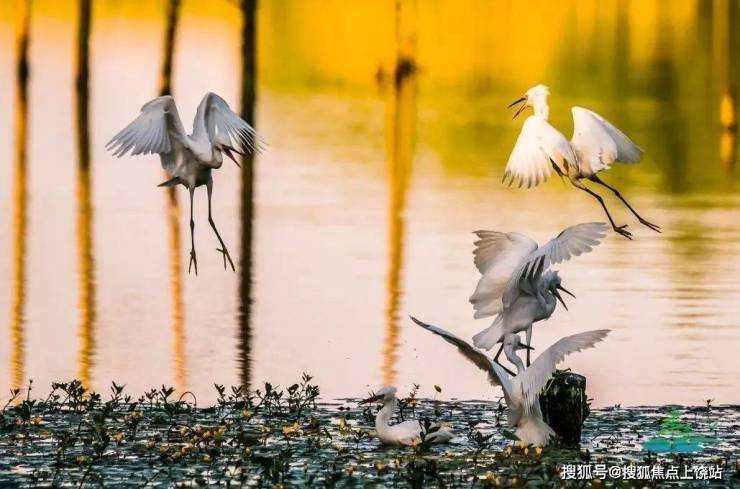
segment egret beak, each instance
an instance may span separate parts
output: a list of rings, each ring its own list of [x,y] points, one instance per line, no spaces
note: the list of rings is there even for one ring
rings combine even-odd
[[[384,397],[382,394],[378,394],[365,399],[360,401],[359,404],[366,404],[374,402],[379,400],[383,398]]]
[[[507,106],[507,109],[513,108],[515,106],[520,103],[525,101],[527,97],[523,96],[518,99],[514,101]]]
[[[553,295],[557,298],[566,310],[568,310],[568,308],[559,292],[558,293],[557,289],[553,291]]]
[[[230,158],[238,167],[242,167],[240,165],[232,153],[232,151],[238,154],[242,155],[244,154],[232,147],[224,145],[223,147],[222,145],[222,150],[226,156]]]
[[[525,96],[523,96],[513,102],[506,107],[508,108],[512,108],[521,103],[522,104],[515,113],[511,119],[515,119],[527,106],[526,100],[527,100]]]
[[[557,289],[563,290],[566,293],[570,295],[571,297],[576,298],[576,296],[561,285],[559,285],[558,284]]]

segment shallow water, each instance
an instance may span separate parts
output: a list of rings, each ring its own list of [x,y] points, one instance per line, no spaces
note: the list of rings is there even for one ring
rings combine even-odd
[[[315,374],[326,398],[360,394],[381,383],[420,384],[425,395],[441,384],[445,398],[495,398],[483,376],[446,345],[415,327],[405,317],[409,313],[468,337],[488,324],[474,320],[467,300],[478,278],[471,259],[473,229],[520,230],[544,241],[572,223],[604,219],[597,203],[556,179],[532,191],[504,188],[499,180],[521,122],[511,120],[505,105],[537,81],[550,85],[552,123],[570,133],[570,105],[584,105],[604,114],[645,148],[645,160],[637,166],[615,166],[603,179],[619,187],[638,209],[665,229],[660,236],[642,227],[611,197],[606,200],[620,223],[629,223],[637,238],[631,243],[612,235],[592,254],[559,266],[566,286],[578,296],[535,331],[534,346],[540,351],[561,335],[605,327],[614,331],[598,348],[569,357],[565,365],[587,376],[594,405],[738,403],[740,328],[740,203],[735,136],[720,128],[720,103],[738,83],[738,27],[730,22],[735,4],[719,2],[713,13],[704,2],[564,2],[557,8],[521,9],[516,2],[419,2],[414,13],[404,12],[403,32],[416,42],[417,73],[398,86],[377,82],[377,73],[387,72],[396,50],[393,2],[326,3],[318,13],[307,0],[261,4],[257,19],[256,125],[270,145],[255,161],[254,194],[243,192],[238,168],[227,164],[215,176],[214,217],[239,266],[237,273],[224,271],[206,220],[205,191],[196,193],[196,237],[201,275],[187,275],[187,195],[179,189],[179,219],[169,220],[159,163],[152,157],[114,159],[103,146],[156,92],[164,18],[162,4],[140,8],[113,0],[94,2],[90,60],[90,183],[85,185],[76,143],[74,81],[76,11],[67,1],[36,2],[31,16],[26,159],[18,166],[12,6],[0,5],[0,91],[9,102],[0,116],[0,162],[0,243],[0,308],[9,341],[0,343],[0,393],[31,378],[38,384],[79,377],[95,389],[115,380],[136,391],[164,383],[209,399],[213,382],[230,384],[293,379],[301,370]],[[174,92],[186,127],[203,92],[213,90],[238,107],[241,66],[239,13],[230,2],[207,8],[185,1],[175,55]],[[254,205],[254,221],[242,215],[248,203]]]

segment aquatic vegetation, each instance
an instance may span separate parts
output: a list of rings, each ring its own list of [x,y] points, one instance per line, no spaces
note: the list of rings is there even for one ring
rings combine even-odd
[[[423,443],[411,448],[383,448],[375,438],[372,422],[376,406],[360,408],[352,398],[324,403],[312,378],[304,374],[300,381],[285,388],[267,383],[253,390],[215,385],[218,398],[213,406],[201,407],[190,392],[178,394],[170,387],[154,388],[135,398],[125,392],[124,386],[113,383],[106,395],[89,391],[78,381],[53,384],[46,397],[37,398],[31,383],[26,391],[15,390],[0,413],[0,485],[41,486],[156,486],[253,485],[264,487],[306,485],[331,487],[361,484],[407,487],[453,487],[477,485],[484,487],[584,487],[584,481],[562,481],[563,464],[714,464],[722,466],[725,486],[731,479],[739,482],[740,407],[687,408],[673,407],[594,409],[585,426],[581,450],[558,446],[541,449],[512,447],[512,434],[505,429],[506,412],[501,404],[472,401],[445,401],[421,398],[419,385],[404,399],[407,418],[412,414],[427,423],[450,422],[460,437],[451,445],[433,446]],[[658,454],[644,450],[641,443],[677,423],[690,423],[693,435],[713,438],[715,442],[692,454]],[[587,481],[586,486],[604,487],[599,481]]]

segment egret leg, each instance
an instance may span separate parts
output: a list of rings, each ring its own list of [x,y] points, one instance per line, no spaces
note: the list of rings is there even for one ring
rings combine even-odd
[[[213,185],[213,181],[211,177],[207,183],[208,205],[208,220],[220,243],[221,248],[217,248],[217,251],[221,252],[223,256],[224,260],[224,269],[227,269],[227,260],[233,271],[235,271],[235,267],[229,253],[227,248],[222,239],[216,227],[214,220],[212,219],[211,204],[212,191]]]
[[[493,361],[500,366],[508,373],[513,376],[516,376],[516,374],[498,361],[498,359],[503,349],[503,340],[501,343],[500,349],[499,347],[498,351],[494,357]]]
[[[613,192],[616,197],[620,199],[639,221],[639,222],[652,230],[656,232],[661,233],[661,228],[657,225],[650,222],[642,218],[638,213],[627,201],[621,194],[617,189],[611,186],[602,180],[595,174],[588,179],[594,182],[607,188]]]
[[[531,347],[532,327],[532,325],[531,324],[528,329],[526,331],[526,343],[528,347]],[[526,363],[528,369],[530,365],[530,348],[526,348]]]
[[[614,231],[630,240],[632,239],[632,234],[626,230],[627,225],[617,226],[612,218],[606,205],[601,196],[596,193],[588,188],[580,182],[576,180],[571,180],[571,182],[575,187],[580,189],[584,191],[592,196],[598,200],[604,210],[609,221],[612,226]]]
[[[191,246],[190,259],[188,271],[190,273],[192,267],[194,267],[196,277],[198,273],[197,266],[197,261],[195,249],[194,244],[194,229],[193,208],[194,192],[194,188],[189,188],[190,204],[190,222]]]

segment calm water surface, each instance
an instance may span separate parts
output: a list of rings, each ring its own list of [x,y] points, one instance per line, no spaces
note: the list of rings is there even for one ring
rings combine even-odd
[[[354,396],[382,383],[396,383],[403,390],[418,382],[427,396],[438,383],[446,397],[495,399],[484,377],[447,345],[409,323],[409,313],[469,337],[489,323],[474,320],[467,300],[478,279],[471,256],[474,229],[520,230],[541,241],[578,222],[603,220],[601,209],[590,198],[555,179],[531,191],[504,188],[499,180],[522,121],[513,121],[504,106],[538,81],[551,86],[551,121],[566,134],[571,133],[570,105],[583,105],[604,114],[643,146],[646,158],[636,167],[615,166],[603,179],[619,187],[644,215],[664,228],[662,235],[643,228],[611,197],[606,198],[618,221],[631,224],[633,243],[612,235],[593,253],[559,266],[566,286],[578,296],[534,332],[534,346],[540,351],[561,336],[589,329],[610,328],[614,333],[599,347],[570,357],[565,365],[588,376],[594,404],[740,403],[740,198],[735,135],[720,127],[720,107],[735,110],[740,31],[728,21],[738,5],[716,1],[714,11],[704,2],[572,2],[525,11],[514,2],[425,2],[403,9],[397,42],[395,2],[360,2],[350,11],[344,2],[327,2],[319,13],[310,1],[264,2],[258,10],[255,122],[271,146],[255,159],[254,193],[243,192],[239,168],[227,164],[215,174],[214,217],[233,256],[252,257],[252,267],[225,272],[206,218],[205,190],[196,192],[196,237],[200,276],[187,275],[187,193],[179,188],[180,214],[170,220],[157,157],[114,159],[103,146],[156,93],[164,18],[160,3],[137,9],[135,2],[95,1],[90,58],[90,185],[82,184],[75,120],[74,73],[77,27],[75,7],[60,1],[36,2],[31,14],[26,159],[19,160],[14,10],[0,5],[0,286],[4,341],[0,342],[0,394],[33,378],[35,386],[78,376],[100,390],[113,379],[135,392],[164,383],[209,399],[213,383],[293,382],[303,370],[315,375],[325,397]],[[185,1],[175,52],[174,90],[182,119],[188,127],[202,94],[211,89],[240,106],[240,12],[229,2],[210,7]],[[385,75],[398,52],[413,52],[420,70],[395,87]],[[253,203],[254,220],[242,217],[243,204]]]

